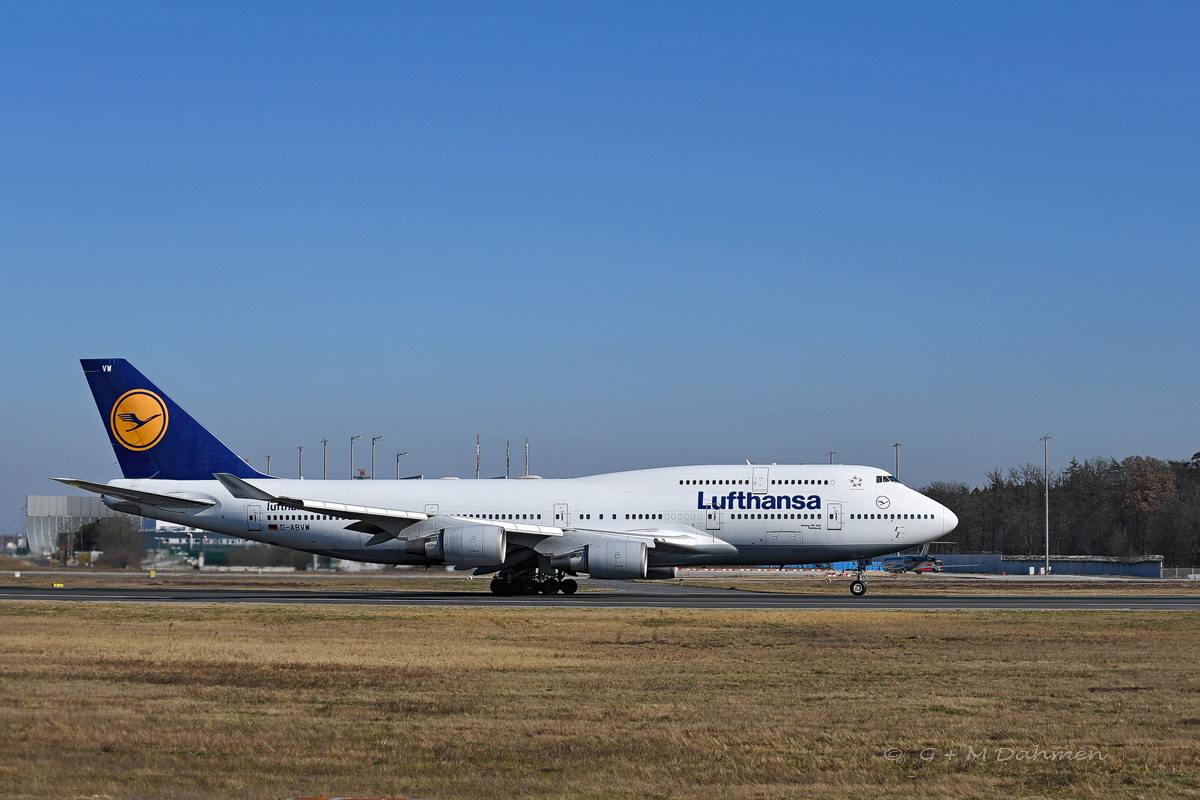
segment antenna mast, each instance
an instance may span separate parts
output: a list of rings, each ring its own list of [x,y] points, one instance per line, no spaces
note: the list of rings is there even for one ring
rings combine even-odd
[[[479,480],[480,474],[480,434],[477,433],[476,438],[476,455],[475,478]]]

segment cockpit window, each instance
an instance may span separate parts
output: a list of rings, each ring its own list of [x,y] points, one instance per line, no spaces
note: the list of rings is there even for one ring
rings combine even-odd
[[[899,482],[898,478],[890,475],[881,475],[876,477],[876,483],[893,482]]]

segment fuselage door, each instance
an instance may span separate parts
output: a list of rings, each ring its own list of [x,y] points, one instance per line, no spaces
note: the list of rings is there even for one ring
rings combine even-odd
[[[261,523],[262,517],[262,505],[250,504],[246,506],[248,531],[261,531],[262,527]]]
[[[762,494],[768,492],[769,479],[769,468],[764,466],[763,467],[755,466],[752,470],[752,492],[756,494]]]
[[[827,507],[828,525],[828,530],[841,530],[843,527],[843,516],[842,503],[829,503]]]
[[[706,510],[706,530],[720,530],[721,526],[721,509],[716,509],[710,508]]]
[[[556,503],[554,506],[554,518],[556,526],[565,527],[570,527],[569,506],[565,503]]]

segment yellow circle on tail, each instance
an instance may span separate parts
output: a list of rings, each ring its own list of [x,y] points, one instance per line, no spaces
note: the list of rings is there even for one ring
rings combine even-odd
[[[160,442],[168,426],[168,410],[164,401],[155,393],[142,389],[134,389],[120,396],[114,405],[110,417],[110,429],[116,441],[128,449],[136,451],[148,450]]]

